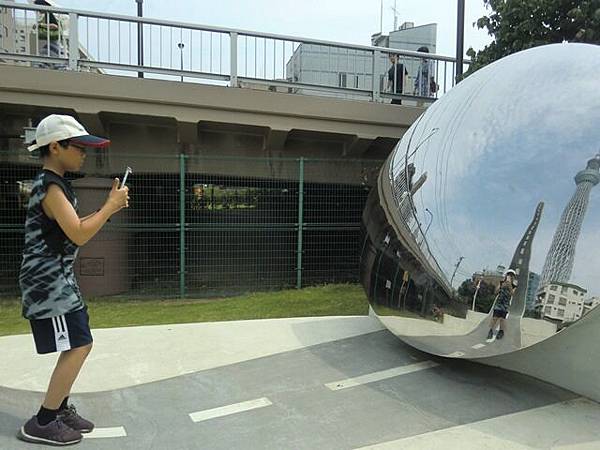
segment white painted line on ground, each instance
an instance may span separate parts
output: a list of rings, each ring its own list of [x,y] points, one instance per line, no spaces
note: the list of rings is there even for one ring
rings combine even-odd
[[[216,408],[190,413],[189,415],[192,421],[197,422],[225,416],[243,412],[272,405],[271,401],[267,398],[261,398],[239,403],[238,403]]]
[[[487,345],[483,344],[479,343],[481,344],[477,344],[471,347],[474,349],[477,349],[482,348],[486,346]]]
[[[460,351],[456,351],[454,352],[446,355],[442,355],[443,357],[454,358],[461,357],[465,355],[465,353]]]
[[[478,450],[482,449],[527,450],[545,448],[566,450],[581,449],[600,449],[600,431],[597,426],[600,416],[600,405],[590,400],[578,398],[575,399],[483,420],[389,441],[366,446],[355,450],[386,450],[405,449],[418,450],[447,449]]]
[[[438,366],[438,364],[432,361],[423,361],[421,362],[407,365],[381,371],[363,375],[358,377],[342,380],[325,384],[326,387],[333,391],[349,388],[365,384],[387,379],[431,368]]]
[[[87,439],[105,438],[126,437],[127,435],[126,431],[124,427],[109,427],[105,428],[95,428],[92,432],[88,433],[83,433],[83,437]]]

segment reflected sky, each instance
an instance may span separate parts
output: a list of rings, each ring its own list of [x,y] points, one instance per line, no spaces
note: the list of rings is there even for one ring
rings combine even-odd
[[[429,177],[414,197],[418,218],[424,230],[431,219],[425,208],[433,212],[433,221],[426,235],[429,246],[449,280],[460,255],[465,257],[456,276],[454,286],[484,268],[494,269],[499,264],[508,266],[518,243],[532,219],[538,201],[546,204],[534,242],[530,270],[540,274],[563,210],[576,190],[574,178],[600,150],[600,47],[586,44],[557,44],[533,49],[510,56],[484,68],[462,82],[432,106],[410,129],[396,148],[393,158],[394,177],[403,168],[406,156],[420,146],[410,160],[416,167],[415,181],[425,171]],[[588,295],[600,295],[600,255],[597,250],[600,239],[600,186],[593,189],[576,250],[574,270],[570,281],[589,290]]]

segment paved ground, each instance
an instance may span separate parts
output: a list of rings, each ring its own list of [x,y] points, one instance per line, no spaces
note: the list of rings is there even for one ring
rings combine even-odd
[[[86,438],[78,447],[89,449],[351,449],[374,446],[370,448],[561,448],[600,448],[600,433],[597,429],[600,407],[569,392],[531,378],[459,360],[434,359],[403,344],[387,330],[372,331],[338,339],[332,338],[332,326],[339,318],[311,323],[311,332],[329,336],[326,342],[206,369],[172,378],[105,391],[74,394],[73,398],[83,414],[95,420],[100,434],[121,436]],[[14,434],[24,420],[38,408],[42,393],[0,387],[0,448],[4,450],[41,448],[16,441]],[[258,321],[251,323],[263,333],[270,324]],[[246,330],[248,341],[258,345],[250,330]],[[373,324],[372,319],[364,317],[353,321]],[[272,332],[269,340],[277,340],[279,334]]]

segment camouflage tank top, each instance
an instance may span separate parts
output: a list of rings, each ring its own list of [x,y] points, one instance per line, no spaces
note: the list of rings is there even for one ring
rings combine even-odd
[[[73,265],[78,252],[78,246],[68,238],[55,220],[51,220],[43,211],[42,202],[50,185],[55,184],[62,189],[67,199],[77,211],[78,205],[76,196],[69,182],[59,175],[44,168],[34,180],[28,206],[25,228],[25,241],[19,279],[22,296],[22,315],[28,319],[44,319],[70,313],[85,307],[73,269]]]

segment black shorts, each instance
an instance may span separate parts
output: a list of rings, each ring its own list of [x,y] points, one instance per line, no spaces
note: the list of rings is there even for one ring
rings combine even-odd
[[[506,319],[507,315],[508,315],[508,311],[506,311],[494,309],[493,313],[493,317],[496,317]]]
[[[43,354],[66,351],[75,348],[87,345],[93,342],[91,331],[89,325],[89,318],[86,305],[83,309],[74,312],[59,316],[45,319],[30,320],[31,327],[36,347],[37,353]]]

